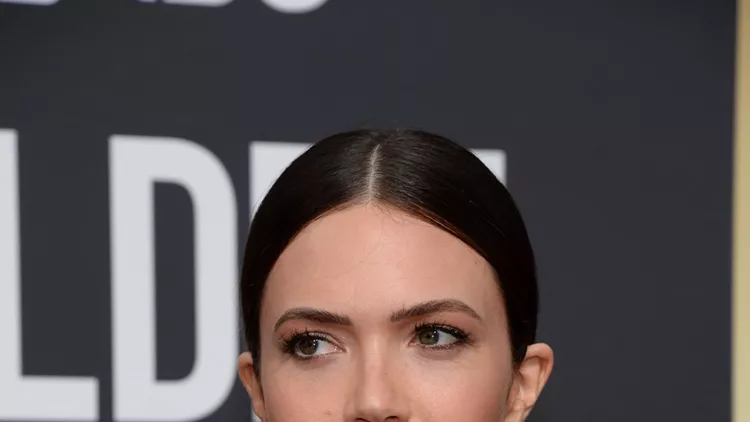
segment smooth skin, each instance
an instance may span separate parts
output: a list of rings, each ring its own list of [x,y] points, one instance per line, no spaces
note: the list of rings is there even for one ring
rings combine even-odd
[[[475,251],[454,236],[430,224],[393,209],[370,203],[335,211],[309,224],[284,250],[269,275],[261,308],[260,323],[260,378],[255,376],[253,358],[247,351],[239,357],[239,373],[257,415],[265,422],[456,422],[515,422],[525,420],[535,403],[553,367],[553,352],[545,343],[531,345],[522,364],[513,367],[505,309],[491,266]]]

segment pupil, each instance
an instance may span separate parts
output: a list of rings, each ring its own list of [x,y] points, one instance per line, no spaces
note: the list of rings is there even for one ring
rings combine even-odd
[[[313,355],[318,347],[318,340],[314,338],[301,339],[298,347],[301,353],[305,355]]]
[[[420,343],[427,345],[432,345],[437,344],[439,335],[436,329],[427,330],[423,331],[420,335]]]

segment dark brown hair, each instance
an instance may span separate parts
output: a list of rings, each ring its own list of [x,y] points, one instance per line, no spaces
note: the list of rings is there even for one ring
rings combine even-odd
[[[309,223],[327,213],[356,203],[371,202],[393,207],[434,224],[458,237],[484,257],[494,269],[507,313],[513,360],[516,364],[523,360],[527,346],[535,341],[538,306],[538,295],[534,256],[523,220],[507,189],[474,154],[450,140],[427,132],[411,130],[359,130],[334,135],[319,141],[294,161],[282,174],[269,191],[255,214],[246,244],[240,286],[245,338],[259,374],[260,360],[260,335],[259,318],[266,280],[278,257],[295,236]]]

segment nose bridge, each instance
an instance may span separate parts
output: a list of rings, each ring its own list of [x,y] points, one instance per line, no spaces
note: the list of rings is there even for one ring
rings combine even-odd
[[[409,405],[404,385],[404,377],[406,373],[399,353],[389,349],[388,345],[375,342],[371,342],[356,355],[352,381],[352,393],[349,405],[347,421],[368,422],[396,422],[407,421],[409,417],[408,413]]]

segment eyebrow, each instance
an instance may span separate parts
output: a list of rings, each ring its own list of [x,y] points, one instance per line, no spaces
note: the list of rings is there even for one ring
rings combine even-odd
[[[274,327],[274,331],[277,331],[281,325],[288,321],[295,320],[303,320],[312,321],[325,324],[330,324],[350,326],[352,325],[351,319],[347,316],[334,313],[320,309],[302,307],[290,309],[283,313],[281,317],[277,321]]]
[[[477,312],[464,302],[454,299],[447,299],[443,300],[434,300],[420,303],[411,307],[401,309],[391,314],[390,319],[391,322],[398,322],[408,319],[412,319],[436,313],[445,312],[458,312],[463,313],[481,322],[482,319]]]
[[[413,319],[441,312],[458,312],[463,313],[481,322],[482,319],[477,312],[464,302],[454,299],[447,299],[443,300],[433,300],[420,303],[407,308],[400,309],[392,313],[389,320],[394,323],[409,319]],[[303,320],[316,322],[324,324],[330,324],[348,326],[354,325],[348,316],[334,313],[320,309],[304,307],[288,309],[276,322],[274,328],[274,333],[286,322],[294,320]]]

